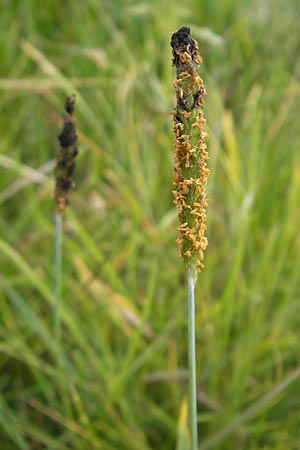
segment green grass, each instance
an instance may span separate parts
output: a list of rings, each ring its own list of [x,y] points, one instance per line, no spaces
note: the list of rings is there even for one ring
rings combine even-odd
[[[181,25],[189,25],[204,57],[203,76],[208,93],[204,107],[210,134],[209,224],[209,245],[196,293],[200,450],[298,450],[300,437],[299,354],[300,298],[300,223],[299,32],[300,3],[292,0],[254,1],[189,0],[171,3],[164,0],[148,2],[108,1],[63,2],[7,1],[3,3],[0,18],[0,101],[1,167],[0,190],[0,270],[1,302],[0,355],[1,385],[0,406],[1,450],[155,450],[187,450],[187,305],[184,266],[177,258],[176,237],[176,210],[172,203],[173,137],[169,115],[175,103],[172,84],[170,34]],[[76,116],[80,150],[76,173],[77,186],[65,218],[63,246],[64,279],[62,313],[63,366],[59,366],[53,332],[54,280],[53,261],[54,243],[53,160],[57,150],[65,97],[77,92]]]

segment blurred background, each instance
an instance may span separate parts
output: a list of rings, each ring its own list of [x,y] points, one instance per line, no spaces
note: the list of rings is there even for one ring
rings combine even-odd
[[[175,104],[170,42],[171,33],[183,25],[189,26],[204,59],[201,72],[208,94],[205,101],[210,158],[208,244],[204,269],[197,284],[197,347],[200,450],[296,450],[300,448],[299,345],[300,305],[300,250],[299,231],[300,155],[299,96],[300,4],[297,0],[235,1],[202,0],[168,1],[100,0],[72,1],[2,0],[0,20],[0,150],[0,277],[1,297],[0,384],[0,450],[91,450],[188,450],[187,397],[187,308],[184,268],[175,245],[177,221],[172,195],[173,169],[173,138],[170,114]],[[54,279],[54,231],[53,172],[66,96],[77,93],[76,115],[79,150],[76,171],[76,187],[64,219],[63,258],[62,365],[58,358],[53,335]]]

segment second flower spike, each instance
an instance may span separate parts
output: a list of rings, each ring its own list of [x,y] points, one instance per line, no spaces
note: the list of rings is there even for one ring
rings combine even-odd
[[[76,144],[77,138],[75,125],[75,121],[73,116],[75,105],[75,94],[66,99],[63,130],[59,136],[60,145],[60,149],[57,155],[57,162],[55,170],[55,178],[56,182],[55,191],[55,200],[58,213],[63,214],[69,201],[70,194],[74,184],[73,178],[76,164],[75,161],[78,151]]]

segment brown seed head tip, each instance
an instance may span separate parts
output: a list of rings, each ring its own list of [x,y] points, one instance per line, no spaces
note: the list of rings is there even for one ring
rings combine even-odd
[[[75,106],[76,97],[74,93],[73,95],[67,98],[65,105],[65,109],[68,114],[73,114]]]
[[[185,26],[184,26],[180,28],[176,31],[177,32],[172,33],[171,39],[171,43],[170,43],[174,51],[178,51],[180,49],[185,47],[185,48],[190,44],[192,39],[190,33],[190,28]]]
[[[190,27],[183,26],[173,33],[171,37],[171,46],[173,50],[173,65],[177,66],[180,59],[180,54],[188,53],[194,61],[196,54],[197,46],[197,42],[191,37],[190,32]]]
[[[74,94],[73,96],[68,97],[65,104],[65,109],[66,113],[64,116],[64,124],[62,132],[58,138],[61,146],[66,148],[74,145],[77,139],[73,115],[75,107],[75,102],[76,98]]]

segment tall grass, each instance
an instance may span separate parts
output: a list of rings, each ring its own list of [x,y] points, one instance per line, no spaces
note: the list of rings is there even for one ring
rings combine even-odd
[[[195,286],[198,274],[204,267],[203,260],[208,241],[205,235],[207,215],[206,209],[208,205],[207,198],[207,179],[210,173],[206,163],[208,156],[206,140],[208,135],[204,128],[206,121],[203,114],[203,99],[206,92],[202,79],[199,73],[199,67],[203,60],[198,49],[198,43],[191,36],[189,27],[183,26],[172,34],[171,41],[173,59],[172,63],[176,70],[176,76],[173,83],[176,94],[176,106],[173,113],[173,118],[175,139],[174,148],[174,202],[177,208],[179,221],[177,242],[179,250],[179,256],[184,260],[188,287],[188,329],[189,403],[190,445],[191,450],[198,450],[197,399],[195,310]]]
[[[184,268],[175,262],[176,216],[168,188],[172,183],[172,135],[168,115],[173,106],[172,71],[168,36],[183,23],[189,25],[204,52],[205,66],[203,75],[208,93],[205,110],[210,136],[209,249],[196,300],[203,307],[196,314],[197,346],[201,347],[198,362],[198,418],[201,428],[200,449],[236,449],[297,450],[299,441],[299,270],[300,264],[298,223],[299,219],[300,167],[299,160],[298,3],[291,0],[224,2],[186,0],[170,10],[168,2],[81,2],[57,5],[47,1],[41,9],[35,0],[24,2],[4,2],[0,18],[1,108],[0,250],[1,278],[1,392],[0,409],[2,449],[69,449],[140,450],[185,448],[187,432],[186,394],[187,380],[186,313]],[[80,191],[75,192],[65,225],[65,259],[62,316],[65,369],[63,375],[57,364],[52,330],[53,290],[52,263],[53,224],[52,220],[53,164],[58,144],[52,130],[61,128],[61,104],[70,92],[76,92],[81,147]],[[64,402],[59,393],[65,388]]]

